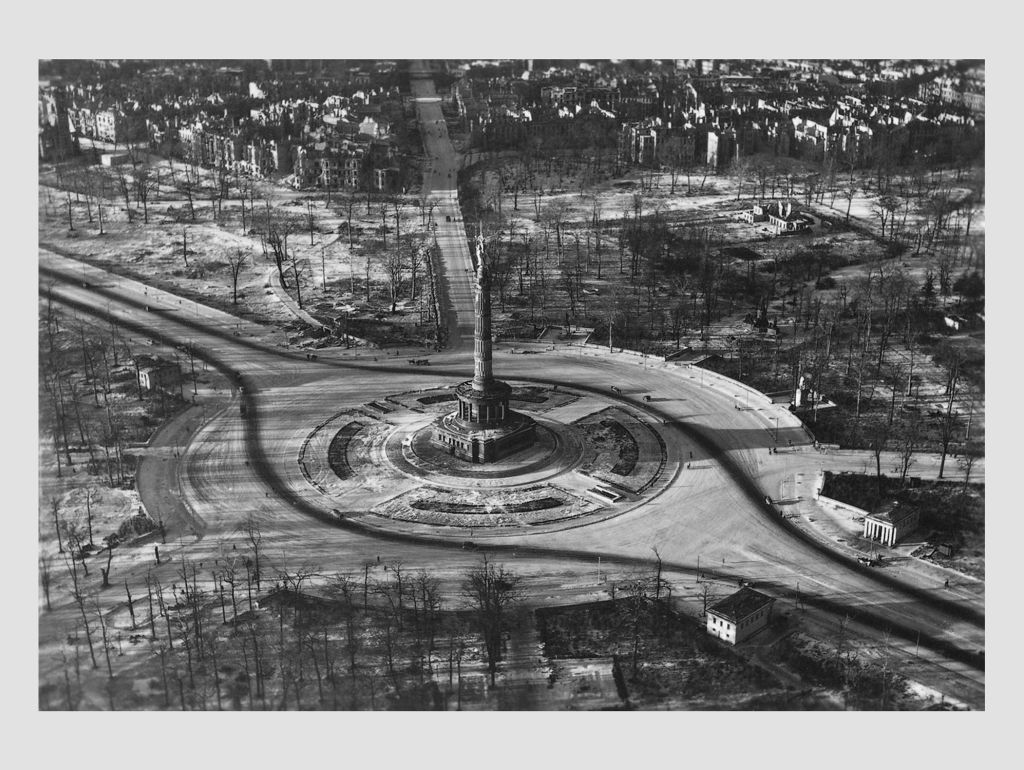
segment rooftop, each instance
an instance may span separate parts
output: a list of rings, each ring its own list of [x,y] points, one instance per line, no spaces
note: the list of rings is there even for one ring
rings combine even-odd
[[[732,621],[737,622],[742,619],[773,603],[775,599],[747,587],[743,587],[735,593],[709,607],[708,611]]]
[[[897,503],[893,502],[884,505],[878,511],[868,514],[865,518],[888,524],[896,524],[914,515],[915,511],[910,508],[900,507]]]

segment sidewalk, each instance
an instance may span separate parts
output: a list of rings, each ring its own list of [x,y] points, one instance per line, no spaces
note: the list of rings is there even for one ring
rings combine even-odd
[[[298,319],[312,326],[319,328],[324,328],[324,324],[314,318],[307,312],[299,307],[296,301],[292,299],[282,286],[280,280],[280,276],[277,272],[276,268],[272,267],[267,270],[264,282],[264,288],[270,288],[276,298]]]
[[[200,402],[192,405],[180,412],[159,428],[151,438],[146,453],[142,454],[136,476],[136,487],[143,506],[155,522],[164,522],[169,537],[178,537],[188,532],[199,540],[203,534],[206,525],[194,512],[183,494],[178,476],[181,459],[193,435],[224,407],[216,402]],[[173,455],[152,451],[159,448],[173,449]]]
[[[846,470],[874,476],[877,470],[876,458],[873,451],[853,449],[829,449],[821,452],[824,469],[836,472]],[[915,452],[911,458],[911,463],[907,472],[909,478],[937,479],[941,460],[941,453]],[[899,476],[899,470],[903,463],[899,452],[885,451],[879,456],[882,475]],[[947,453],[942,480],[961,484],[965,474],[954,453]],[[978,457],[970,472],[970,483],[985,484],[985,458]]]

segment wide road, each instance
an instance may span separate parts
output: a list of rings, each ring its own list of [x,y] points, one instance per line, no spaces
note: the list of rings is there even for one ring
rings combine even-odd
[[[640,508],[592,525],[538,535],[476,531],[472,539],[526,577],[531,603],[564,603],[607,596],[609,581],[649,567],[656,547],[676,597],[692,610],[701,602],[700,573],[712,587],[712,598],[724,597],[744,578],[782,599],[800,599],[808,626],[827,630],[849,615],[848,637],[870,644],[920,681],[975,706],[984,705],[984,599],[983,582],[948,588],[929,570],[866,569],[794,527],[763,500],[777,495],[783,479],[812,475],[822,467],[823,456],[807,449],[800,423],[786,411],[750,397],[738,384],[672,364],[591,349],[538,346],[528,354],[519,353],[497,346],[494,367],[503,379],[547,382],[609,396],[612,384],[622,390],[622,400],[662,421],[679,456],[693,459],[667,491]],[[41,290],[80,312],[112,318],[125,329],[157,344],[191,342],[221,374],[222,393],[212,398],[207,419],[177,463],[176,475],[189,515],[175,522],[175,508],[165,511],[172,535],[162,550],[172,560],[152,571],[166,583],[171,583],[182,558],[208,563],[248,546],[242,527],[249,516],[259,522],[267,561],[273,570],[315,565],[320,571],[383,575],[378,564],[401,560],[407,570],[427,569],[455,596],[462,575],[480,556],[426,530],[413,535],[392,533],[353,504],[345,522],[332,521],[332,503],[304,480],[296,459],[306,436],[338,411],[400,392],[453,384],[472,372],[472,265],[454,186],[459,161],[448,138],[432,81],[414,66],[413,82],[428,159],[423,192],[433,204],[447,300],[450,345],[423,368],[340,350],[321,352],[317,363],[283,349],[281,334],[46,251],[40,251]],[[148,557],[126,550],[118,555],[120,576],[141,580],[154,565]],[[794,450],[768,454],[775,441]]]
[[[436,238],[442,257],[438,270],[444,283],[442,298],[447,313],[446,322],[448,331],[447,350],[452,351],[472,350],[474,325],[473,316],[473,264],[459,205],[457,186],[459,158],[448,136],[446,123],[441,108],[441,100],[435,91],[433,79],[423,70],[416,69],[411,72],[411,86],[416,105],[426,160],[422,185],[423,202],[431,211],[436,226]]]
[[[641,408],[640,394],[655,392],[657,416],[673,425],[681,452],[694,452],[694,463],[671,489],[645,506],[612,520],[542,536],[514,535],[476,541],[497,546],[529,580],[536,600],[560,602],[599,595],[608,588],[596,582],[599,556],[607,573],[621,576],[649,561],[656,546],[680,597],[697,599],[696,567],[716,583],[713,595],[724,596],[744,577],[780,597],[801,596],[812,611],[863,618],[865,635],[891,626],[890,646],[922,668],[914,676],[943,688],[953,676],[959,698],[983,703],[983,673],[967,654],[984,647],[982,595],[969,590],[947,591],[917,572],[898,576],[908,587],[893,586],[890,571],[859,570],[828,557],[758,505],[761,480],[812,466],[818,453],[801,451],[767,454],[777,416],[757,408],[735,409],[736,394],[670,364],[646,365],[634,358],[561,349],[526,356],[499,349],[494,366],[506,379],[535,379],[603,392],[618,383],[626,400]],[[426,568],[456,587],[459,574],[480,557],[450,541],[443,546],[352,526],[348,529],[319,519],[328,505],[298,472],[296,449],[316,424],[346,406],[363,404],[387,394],[454,382],[468,375],[470,363],[467,352],[447,352],[433,358],[432,367],[417,368],[323,353],[317,363],[284,351],[229,315],[167,295],[50,254],[40,254],[41,270],[55,297],[111,315],[125,328],[139,327],[154,340],[190,340],[231,379],[234,370],[243,373],[246,392],[205,425],[183,456],[178,478],[195,519],[177,528],[169,553],[204,562],[246,545],[239,528],[250,513],[258,517],[271,563],[278,568],[310,563],[325,571],[359,572],[363,564],[400,559],[411,569]],[[238,415],[240,397],[254,405],[248,419]],[[918,631],[929,659],[913,656]],[[802,434],[780,420],[780,438]]]

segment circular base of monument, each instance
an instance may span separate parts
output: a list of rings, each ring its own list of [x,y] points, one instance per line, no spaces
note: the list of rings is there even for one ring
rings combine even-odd
[[[656,497],[672,483],[679,462],[678,452],[668,450],[660,425],[642,410],[609,398],[571,390],[519,384],[513,387],[514,411],[530,429],[531,442],[492,462],[477,462],[457,456],[435,437],[457,397],[453,387],[394,393],[368,403],[344,408],[319,424],[304,440],[297,459],[306,482],[318,490],[333,517],[376,529],[455,537],[544,532],[592,523],[623,514]],[[505,427],[513,434],[519,420]]]
[[[535,420],[536,439],[532,444],[494,462],[478,463],[463,459],[451,453],[432,439],[436,424],[432,422],[409,433],[397,430],[388,440],[388,459],[395,468],[408,475],[414,475],[430,483],[469,487],[480,486],[514,486],[527,481],[531,483],[558,475],[572,468],[583,459],[583,438],[569,426],[548,420]]]
[[[536,423],[534,419],[523,414],[506,409],[504,420],[489,422],[472,422],[462,419],[458,412],[447,415],[435,421],[430,438],[438,449],[462,460],[475,463],[490,464],[501,461],[530,448],[536,441]]]

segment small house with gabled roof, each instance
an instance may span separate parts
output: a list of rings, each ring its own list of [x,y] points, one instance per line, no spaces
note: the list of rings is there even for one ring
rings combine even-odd
[[[706,623],[707,632],[731,644],[737,644],[755,633],[768,624],[770,620],[775,599],[745,586],[738,591],[708,608]]]

